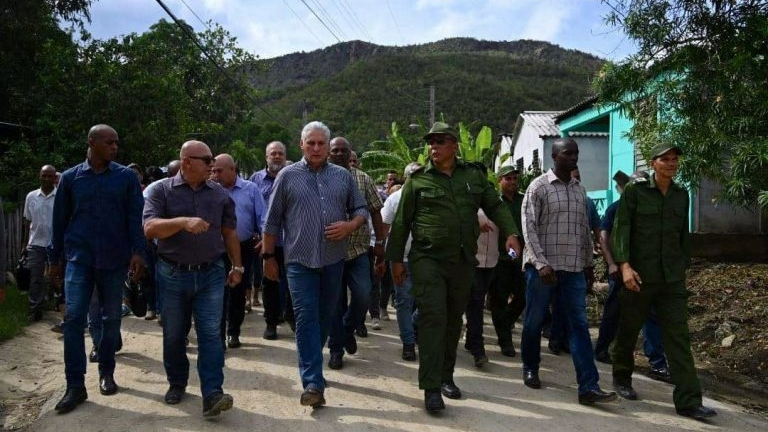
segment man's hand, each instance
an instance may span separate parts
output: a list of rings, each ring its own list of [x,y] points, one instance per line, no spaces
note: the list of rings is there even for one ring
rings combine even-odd
[[[278,267],[277,260],[273,258],[268,259],[263,259],[263,273],[264,277],[272,281],[276,281],[276,282],[280,280],[279,271]]]
[[[209,229],[210,224],[203,219],[196,217],[188,217],[185,221],[184,227],[184,231],[194,234],[199,234],[205,232]]]
[[[129,266],[129,270],[132,276],[131,278],[133,282],[138,282],[142,277],[145,271],[145,264],[143,259],[139,254],[135,254],[131,256]]]
[[[378,257],[375,262],[374,271],[375,275],[379,278],[383,278],[385,274],[386,270],[386,264],[384,260],[378,260]]]
[[[384,262],[385,249],[383,244],[376,244],[373,249],[374,254],[375,258],[375,263],[379,263]]]
[[[638,273],[631,267],[629,263],[622,263],[620,267],[622,275],[622,279],[626,288],[631,291],[639,292],[641,287],[642,282]]]
[[[614,278],[619,281],[618,277],[620,276],[620,270],[618,266],[619,265],[613,264],[609,264],[608,267],[608,274],[610,278]]]
[[[547,265],[538,270],[539,276],[545,284],[549,285],[553,285],[557,283],[557,279],[556,274],[554,270],[551,266]]]
[[[230,287],[234,287],[240,283],[242,279],[242,273],[233,269],[231,269],[228,274],[227,279],[227,285]]]
[[[392,276],[394,284],[398,286],[402,286],[407,277],[407,272],[405,266],[403,262],[391,262],[391,268]]]
[[[351,234],[356,228],[354,222],[350,221],[338,221],[328,225],[325,229],[325,235],[328,240],[337,241],[343,240]]]
[[[508,236],[505,244],[506,248],[506,250],[513,249],[515,252],[517,257],[521,257],[522,255],[522,248],[519,240],[517,236],[511,235],[512,236]]]

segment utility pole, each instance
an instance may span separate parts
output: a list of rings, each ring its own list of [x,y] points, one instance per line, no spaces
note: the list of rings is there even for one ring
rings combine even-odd
[[[435,86],[431,84],[430,89],[430,112],[429,123],[430,127],[434,124],[435,120]]]

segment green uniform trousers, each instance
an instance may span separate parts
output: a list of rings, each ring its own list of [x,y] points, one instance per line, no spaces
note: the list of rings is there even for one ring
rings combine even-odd
[[[419,388],[426,390],[439,389],[442,383],[453,379],[453,373],[456,360],[456,353],[462,326],[462,315],[466,310],[470,295],[475,265],[461,258],[459,262],[438,261],[428,258],[422,258],[409,262],[412,274],[413,292],[418,310],[418,331],[417,340],[419,348]]]
[[[634,352],[639,332],[648,315],[651,306],[655,307],[663,333],[663,345],[666,353],[672,381],[675,387],[673,395],[674,404],[677,409],[699,406],[702,404],[702,394],[691,351],[688,318],[687,292],[684,281],[669,283],[642,283],[640,292],[629,291],[625,288],[619,293],[620,313],[618,331],[611,350],[614,382],[623,385],[631,385],[634,366]]]

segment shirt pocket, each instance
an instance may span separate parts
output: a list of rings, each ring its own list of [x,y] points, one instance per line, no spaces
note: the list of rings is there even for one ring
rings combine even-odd
[[[643,234],[651,234],[660,230],[661,226],[660,225],[661,221],[659,219],[660,210],[659,206],[650,204],[639,204],[637,208],[637,213],[636,224]]]

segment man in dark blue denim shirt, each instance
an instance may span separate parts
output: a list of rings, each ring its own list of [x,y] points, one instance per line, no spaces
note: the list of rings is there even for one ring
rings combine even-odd
[[[113,161],[118,151],[118,133],[108,125],[101,124],[91,127],[88,136],[88,155],[86,161],[64,172],[60,181],[54,203],[52,237],[48,252],[51,265],[50,274],[55,283],[61,283],[63,260],[67,262],[64,284],[66,307],[64,322],[64,354],[67,391],[55,408],[60,413],[70,412],[87,398],[84,382],[86,359],[83,332],[92,292],[96,289],[102,306],[103,332],[99,348],[99,382],[101,395],[115,394],[118,388],[113,378],[115,363],[114,354],[120,334],[122,290],[127,270],[131,271],[137,281],[144,269],[142,220],[143,198],[139,181],[133,171]]]

